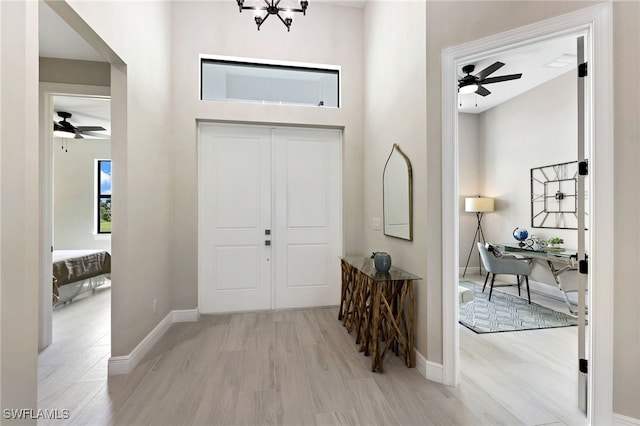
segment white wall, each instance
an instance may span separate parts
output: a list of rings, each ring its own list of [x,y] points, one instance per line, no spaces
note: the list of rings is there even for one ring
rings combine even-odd
[[[516,227],[525,228],[532,234],[545,239],[555,236],[564,238],[566,247],[577,247],[577,232],[573,230],[531,228],[531,206],[530,169],[555,164],[577,160],[577,72],[573,70],[481,114],[479,118],[479,131],[484,161],[481,168],[483,190],[485,194],[496,199],[496,212],[486,215],[484,223],[485,235],[492,242],[513,242],[512,232]]]
[[[479,115],[479,136],[482,155],[480,175],[484,194],[495,198],[495,212],[486,215],[483,226],[487,240],[495,243],[515,242],[511,234],[516,227],[528,229],[530,235],[545,239],[557,236],[565,240],[565,247],[577,248],[577,230],[531,228],[531,204],[530,168],[534,168],[577,160],[577,80],[576,71],[572,70],[548,82]],[[555,285],[553,277],[545,266],[535,262],[533,268],[531,278],[536,281]],[[566,275],[565,279],[574,279]]]
[[[460,219],[459,228],[459,266],[463,271],[469,257],[469,268],[466,273],[475,273],[479,265],[478,251],[475,247],[475,236],[477,225],[476,214],[465,212],[464,198],[481,195],[486,196],[481,180],[481,174],[480,170],[483,154],[480,144],[480,137],[478,124],[479,116],[476,114],[458,113],[459,161],[459,192],[460,196],[459,203],[460,208],[459,215]],[[470,259],[469,254],[473,243],[474,247]],[[483,219],[483,231],[487,223]]]
[[[82,249],[98,249],[111,251],[110,236],[94,236],[96,224],[95,212],[96,198],[96,159],[110,159],[111,151],[111,144],[109,140],[91,139],[86,138],[81,140],[54,138],[53,183],[53,215],[54,233],[53,237],[54,249],[59,250]],[[66,151],[61,148],[61,143],[65,143]]]
[[[172,296],[174,309],[197,308],[197,135],[197,120],[332,127],[343,128],[343,205],[344,251],[351,254],[362,252],[362,199],[363,195],[362,172],[362,132],[363,72],[362,9],[341,7],[320,3],[312,3],[306,16],[296,16],[290,32],[276,19],[267,21],[258,32],[251,13],[239,13],[235,2],[171,2],[173,56],[172,60],[173,84],[172,138],[174,220],[172,224],[172,244],[173,248],[172,279],[175,283]],[[199,54],[234,56],[259,59],[335,65],[341,66],[341,108],[304,107],[250,103],[230,103],[199,100]]]
[[[68,6],[61,2],[52,2],[50,7],[64,14],[70,24],[91,41],[93,47],[112,61],[111,76],[113,185],[112,274],[112,304],[112,356],[128,355],[134,348],[170,311],[171,301],[170,265],[172,256],[171,225],[171,194],[172,182],[170,146],[173,142],[171,138],[171,87],[170,4],[166,2],[89,2],[78,0],[68,0]],[[152,302],[157,299],[157,314],[152,313]]]
[[[40,206],[38,200],[38,126],[33,124],[38,122],[38,38],[37,34],[38,6],[36,2],[0,2],[0,281],[0,408],[37,408],[37,322],[39,271],[39,223]],[[2,424],[14,424],[18,422],[2,418]],[[35,424],[34,420],[20,424]]]
[[[640,289],[637,266],[640,261],[640,228],[638,224],[640,216],[640,171],[638,165],[640,154],[640,83],[635,71],[640,65],[640,2],[615,2],[613,11],[614,35],[614,131],[615,185],[613,189],[615,202],[614,235],[615,240],[614,267],[615,280],[614,287],[614,395],[613,402],[614,412],[636,419],[640,419],[640,336]]]
[[[110,86],[110,65],[106,62],[102,62],[41,57],[39,57],[39,80],[42,82],[48,82],[63,83],[81,85],[103,86],[107,87]]]
[[[416,347],[422,355],[427,355],[427,335],[428,319],[427,300],[431,284],[427,279],[427,257],[426,243],[432,232],[426,226],[427,207],[426,202],[426,171],[428,167],[426,153],[426,99],[425,75],[427,71],[425,57],[425,6],[424,2],[399,1],[376,1],[365,4],[364,41],[365,60],[364,77],[365,85],[364,206],[364,218],[365,252],[386,251],[390,254],[394,265],[426,279],[415,282],[416,298]],[[374,218],[383,219],[383,169],[395,142],[411,161],[413,178],[413,241],[402,240],[384,235],[382,230],[375,230],[372,225]]]

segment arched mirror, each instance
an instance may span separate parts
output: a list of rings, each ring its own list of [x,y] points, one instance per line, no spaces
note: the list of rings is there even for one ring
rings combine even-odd
[[[383,174],[383,192],[384,234],[390,236],[407,240],[412,240],[412,173],[411,164],[406,155],[402,152],[397,144],[394,144],[385,166]]]

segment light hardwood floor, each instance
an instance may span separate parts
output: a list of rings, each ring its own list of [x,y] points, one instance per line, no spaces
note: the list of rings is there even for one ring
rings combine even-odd
[[[478,335],[461,326],[461,384],[455,388],[428,381],[415,369],[406,368],[399,357],[387,357],[383,374],[370,372],[370,358],[358,353],[353,334],[349,335],[338,320],[336,308],[202,316],[198,323],[174,324],[140,365],[129,375],[106,377],[108,353],[108,289],[57,310],[54,316],[54,344],[39,355],[39,408],[70,409],[71,418],[56,423],[86,425],[315,425],[509,425],[586,424],[584,416],[577,410],[575,360],[576,327],[546,330]]]

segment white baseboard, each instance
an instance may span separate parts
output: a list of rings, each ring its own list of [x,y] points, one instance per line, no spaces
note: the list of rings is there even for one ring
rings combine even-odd
[[[467,269],[466,274],[471,275],[479,275],[480,273],[480,268],[477,266],[468,266]],[[465,267],[459,267],[459,276],[462,281],[463,277]],[[482,271],[485,272],[484,268]]]
[[[535,281],[530,278],[529,283],[531,293],[544,295],[553,299],[564,302],[564,297],[562,292],[555,283],[546,283]],[[469,267],[466,274],[479,274],[479,267]],[[576,302],[575,292],[568,292],[570,300],[574,303]],[[459,276],[460,281],[465,280],[462,276],[464,268],[459,268]],[[487,273],[483,268],[483,274]]]
[[[443,383],[443,365],[435,363],[427,360],[420,352],[416,350],[416,368],[426,379],[440,383]]]
[[[146,336],[142,340],[133,350],[129,355],[110,357],[108,364],[108,375],[118,375],[130,373],[139,363],[143,358],[165,333],[173,323],[184,322],[194,322],[198,320],[199,316],[199,311],[197,308],[192,310],[180,310],[172,311]]]
[[[444,383],[444,375],[443,364],[438,364],[427,360],[427,365],[426,378],[429,380],[440,383]]]
[[[415,350],[416,365],[415,367],[420,373],[422,375],[426,378],[427,376],[427,361],[426,359],[419,351]]]
[[[626,416],[620,414],[614,413],[613,416],[613,425],[616,426],[636,426],[640,425],[640,419],[637,419]]]
[[[198,321],[199,317],[199,310],[197,307],[196,309],[186,310],[176,310],[172,311],[172,323],[189,322],[194,322]]]

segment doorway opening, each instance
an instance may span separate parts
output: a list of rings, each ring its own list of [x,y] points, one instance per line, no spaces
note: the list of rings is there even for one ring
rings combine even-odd
[[[39,7],[40,75],[40,205],[41,231],[39,316],[38,397],[40,406],[60,406],[65,394],[60,388],[75,389],[87,396],[94,395],[105,387],[112,339],[111,326],[110,255],[112,251],[110,236],[110,167],[97,162],[126,157],[126,65],[65,2],[41,3]],[[61,261],[62,274],[69,283],[60,282],[54,273],[53,258],[68,254],[81,262],[90,259],[79,268],[74,260]],[[64,35],[68,41],[61,44],[54,41]],[[54,341],[54,309],[56,316],[56,337]],[[90,249],[91,253],[78,253],[77,249]],[[54,253],[54,249],[67,249],[62,251],[74,253]],[[111,139],[116,142],[112,154]],[[87,268],[89,262],[96,268]]]
[[[611,136],[611,116],[612,94],[608,83],[611,74],[610,55],[606,47],[611,39],[611,30],[608,24],[609,6],[601,5],[463,45],[448,49],[443,52],[443,275],[444,288],[443,295],[443,377],[446,384],[456,385],[460,380],[460,356],[458,318],[458,284],[460,248],[459,243],[460,197],[458,183],[460,170],[459,157],[457,70],[466,63],[514,48],[561,35],[583,33],[588,35],[590,67],[599,71],[588,86],[589,106],[592,112],[587,135],[589,150],[587,154],[589,161],[598,164],[598,170],[590,174],[591,184],[588,199],[589,220],[588,220],[590,256],[589,261],[589,327],[587,356],[590,362],[587,389],[588,406],[587,421],[607,423],[612,411],[611,402],[612,354],[611,350],[612,290],[613,275],[612,258],[603,251],[612,249],[613,243],[611,238],[613,219],[611,194],[606,188],[613,184],[613,169],[612,148],[608,142]],[[593,385],[599,382],[610,384],[599,389]],[[573,367],[578,375],[578,359]],[[599,284],[597,289],[592,285],[593,281]],[[592,244],[596,239],[599,245]]]
[[[586,424],[586,416],[578,407],[578,376],[575,371],[579,335],[576,315],[577,263],[568,252],[546,252],[545,242],[553,237],[562,237],[567,250],[577,249],[578,233],[575,222],[577,201],[575,192],[578,154],[577,85],[577,33],[562,35],[471,60],[462,57],[458,63],[463,68],[472,63],[476,72],[487,80],[483,94],[459,94],[458,130],[459,162],[460,228],[459,287],[475,294],[474,300],[460,304],[460,366],[463,383],[475,381],[486,390],[498,387],[512,390],[495,397],[507,406],[532,407],[518,412],[536,413],[528,419],[535,423],[561,421],[572,424]],[[477,243],[492,245],[500,254],[493,264],[481,259]],[[520,247],[512,235],[515,229],[528,231],[525,247],[529,252],[510,252]],[[560,199],[531,194],[532,185],[537,190],[538,183],[550,191],[555,184]],[[528,273],[527,277],[511,275],[508,266],[519,266]],[[541,169],[549,182],[530,172]],[[477,356],[488,351],[500,355],[495,357]],[[548,265],[547,253],[554,253],[555,261]],[[556,276],[551,273],[550,265],[563,272]],[[500,81],[503,76],[519,76],[511,80]],[[564,410],[554,410],[555,403],[564,406]],[[537,204],[542,204],[543,212],[539,214]],[[552,384],[555,391],[551,394],[547,388]],[[573,301],[565,304],[565,295]]]
[[[45,226],[49,249],[44,261],[45,277],[53,277],[43,283],[42,293],[40,339],[40,353],[38,357],[39,398],[53,398],[60,383],[52,378],[80,377],[105,373],[111,347],[111,232],[99,232],[110,228],[110,221],[99,224],[99,219],[110,217],[110,202],[107,207],[100,200],[111,193],[111,180],[110,167],[98,169],[99,161],[111,161],[111,128],[109,87],[94,87],[49,83],[41,83],[43,142],[44,195],[47,201],[45,209]],[[58,131],[54,133],[51,123],[56,123]]]

